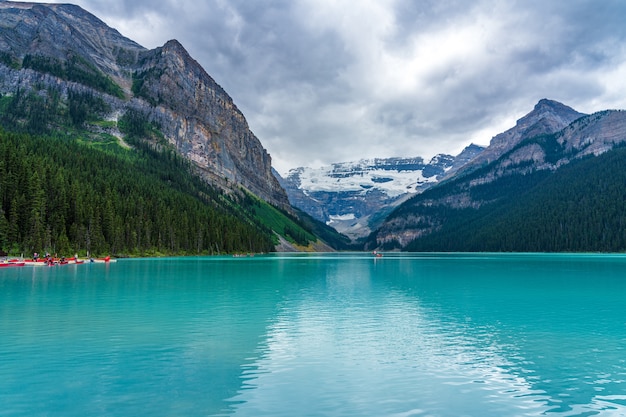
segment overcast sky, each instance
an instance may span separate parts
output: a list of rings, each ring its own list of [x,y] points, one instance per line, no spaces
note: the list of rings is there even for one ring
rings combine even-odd
[[[57,0],[78,4],[147,49],[162,46],[168,39],[177,39],[231,97],[244,114],[252,130],[272,156],[274,167],[281,173],[298,166],[316,166],[371,157],[420,156],[428,159],[438,153],[456,154],[472,142],[486,146],[493,136],[511,127],[542,98],[551,98],[586,113],[607,109],[626,109],[626,1],[530,0],[511,1],[485,0],[180,0]]]

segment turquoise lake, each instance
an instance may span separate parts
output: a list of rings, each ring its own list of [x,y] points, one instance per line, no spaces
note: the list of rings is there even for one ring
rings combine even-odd
[[[276,254],[246,258],[214,257],[119,260],[115,263],[0,269],[0,416],[439,416],[626,416],[626,255],[521,254],[386,254],[382,259],[358,252],[353,254]]]

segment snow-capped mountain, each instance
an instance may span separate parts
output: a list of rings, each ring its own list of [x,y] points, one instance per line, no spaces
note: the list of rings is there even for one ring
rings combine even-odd
[[[385,214],[407,198],[430,187],[445,175],[455,171],[482,151],[483,147],[471,145],[457,156],[439,154],[426,163],[422,157],[406,158],[384,158],[366,159],[354,162],[344,162],[318,168],[301,167],[290,170],[284,178],[275,174],[287,192],[291,204],[354,239],[368,235],[372,231],[372,226],[383,220]]]

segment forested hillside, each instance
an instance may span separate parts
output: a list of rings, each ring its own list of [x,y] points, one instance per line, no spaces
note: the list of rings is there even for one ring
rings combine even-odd
[[[321,226],[303,222],[290,213],[253,196],[242,187],[232,184],[227,187],[216,188],[190,160],[184,157],[164,136],[160,125],[139,109],[129,108],[111,121],[112,108],[107,97],[81,87],[64,91],[49,85],[35,85],[0,98],[0,250],[16,255],[47,251],[63,254],[109,254],[126,256],[170,254],[201,254],[272,251],[280,242],[279,235],[291,244],[304,249],[314,244],[321,247],[314,230]],[[78,73],[83,83],[107,86],[106,77],[90,79],[88,72],[70,71],[71,65],[52,65],[57,61],[25,60],[32,67],[52,66],[61,75]],[[329,236],[330,240],[340,245],[341,236]]]
[[[512,176],[475,189],[474,192],[497,198],[497,202],[483,205],[478,209],[469,208],[440,210],[439,215],[446,218],[441,229],[429,235],[415,240],[404,249],[411,251],[536,251],[545,252],[560,251],[583,252],[587,251],[618,252],[626,251],[626,154],[626,148],[622,147],[596,157],[590,157],[569,163],[552,174],[548,172],[537,172],[523,176]]]
[[[102,142],[81,142],[58,135],[42,137],[24,133],[8,133],[3,130],[0,134],[0,248],[13,254],[49,251],[61,254],[78,253],[130,255],[161,254],[198,254],[245,251],[264,252],[273,249],[272,231],[243,217],[238,203],[209,186],[191,173],[187,162],[171,151],[155,149],[137,142],[132,150],[126,150],[111,142],[104,151]]]

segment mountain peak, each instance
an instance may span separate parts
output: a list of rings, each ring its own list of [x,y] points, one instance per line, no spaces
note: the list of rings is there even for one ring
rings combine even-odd
[[[545,118],[554,119],[559,125],[559,129],[564,127],[576,119],[585,115],[578,112],[572,108],[557,101],[544,98],[538,101],[532,111],[517,121],[518,126],[527,127]]]
[[[545,112],[558,114],[563,113],[578,113],[572,108],[557,101],[545,98],[543,98],[537,102],[533,109],[528,115],[547,113]]]
[[[179,41],[175,39],[170,39],[172,40],[168,40],[163,46],[162,49],[171,50],[175,51],[184,56],[189,56],[188,52],[187,51],[184,47]]]
[[[546,98],[541,98],[535,106],[534,108],[537,109],[544,107],[562,107],[571,108],[563,104],[557,101]]]
[[[518,120],[515,126],[508,130],[493,137],[488,148],[463,168],[463,172],[469,172],[479,167],[494,161],[513,148],[524,139],[545,134],[551,134],[561,130],[577,119],[586,115],[578,112],[572,108],[554,100],[543,98],[537,102],[532,111],[527,114]]]

